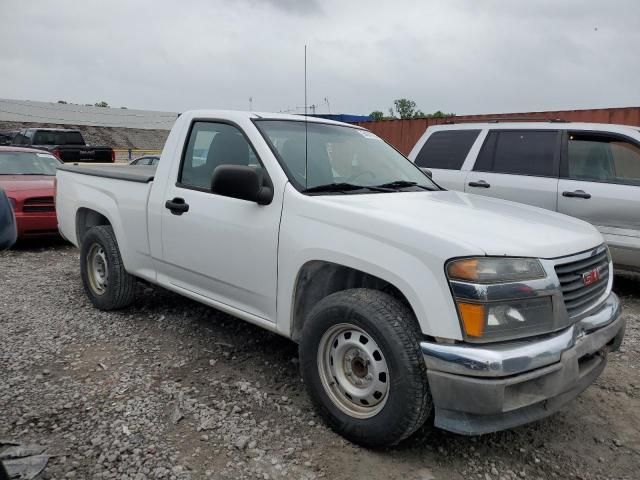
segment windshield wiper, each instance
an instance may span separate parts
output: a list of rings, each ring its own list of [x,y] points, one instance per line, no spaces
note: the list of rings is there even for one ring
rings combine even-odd
[[[360,190],[365,190],[381,192],[392,192],[395,190],[390,188],[386,188],[382,186],[368,186],[358,185],[347,183],[342,182],[340,183],[333,183],[315,186],[301,191],[304,193],[312,193],[335,192],[346,192]]]
[[[391,182],[375,186],[381,188],[394,189],[412,187],[417,187],[422,189],[431,191],[432,189],[426,186],[418,184],[417,182],[402,180],[399,180]]]

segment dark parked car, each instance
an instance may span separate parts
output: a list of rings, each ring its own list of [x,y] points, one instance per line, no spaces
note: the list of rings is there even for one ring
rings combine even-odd
[[[18,132],[16,131],[0,131],[0,146],[8,145],[12,145],[11,144],[14,137]]]
[[[3,190],[0,188],[0,251],[11,247],[16,240],[17,234],[16,223],[12,207],[9,200]],[[0,479],[2,479],[2,467],[0,461]]]
[[[160,160],[160,156],[154,155],[150,155],[146,156],[143,156],[136,159],[130,162],[130,165],[137,165],[156,166]]]
[[[13,139],[12,145],[39,149],[48,151],[64,162],[115,162],[115,153],[111,147],[103,146],[90,146],[86,144],[80,131],[68,129],[42,128],[30,128],[18,132]]]

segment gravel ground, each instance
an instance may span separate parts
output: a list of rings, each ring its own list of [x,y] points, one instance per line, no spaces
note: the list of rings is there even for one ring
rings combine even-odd
[[[285,478],[308,479],[455,479],[640,478],[640,279],[616,277],[615,288],[622,298],[628,323],[627,334],[620,353],[611,354],[609,366],[596,384],[552,418],[513,430],[472,439],[426,428],[393,449],[366,451],[333,434],[314,413],[298,376],[296,344],[164,290],[140,285],[136,305],[124,311],[107,313],[96,310],[84,295],[80,281],[77,249],[60,242],[45,246],[23,245],[0,256],[0,444],[10,440],[43,446],[50,459],[40,478],[116,479]]]

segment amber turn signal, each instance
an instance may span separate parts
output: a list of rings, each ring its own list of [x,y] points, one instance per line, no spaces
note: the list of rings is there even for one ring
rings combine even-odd
[[[458,302],[457,305],[467,336],[474,337],[483,337],[485,326],[485,306],[480,304]]]
[[[474,258],[457,261],[450,263],[448,267],[448,274],[449,278],[457,279],[470,280],[478,280],[478,259]]]

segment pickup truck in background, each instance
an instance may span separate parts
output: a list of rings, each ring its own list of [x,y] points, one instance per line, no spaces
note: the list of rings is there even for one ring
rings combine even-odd
[[[279,114],[219,111],[193,111],[182,114],[170,133],[158,166],[61,166],[57,172],[57,215],[61,234],[80,248],[80,273],[87,296],[97,308],[108,310],[126,307],[134,301],[136,279],[143,279],[299,342],[300,370],[313,403],[330,426],[350,440],[366,446],[393,445],[415,432],[433,412],[434,426],[462,434],[480,434],[509,428],[551,415],[596,380],[606,365],[608,352],[618,350],[626,327],[618,298],[611,290],[613,275],[610,257],[601,234],[586,222],[534,207],[441,189],[410,161],[366,129],[322,119]]]
[[[49,151],[60,160],[66,163],[77,162],[88,162],[111,163],[115,162],[115,152],[111,147],[105,146],[90,146],[86,144],[80,131],[68,129],[46,128],[30,128],[19,131],[13,139],[13,145],[17,146],[33,148]]]
[[[411,151],[409,158],[422,168],[429,170],[434,181],[445,188],[532,205],[580,218],[596,226],[603,235],[610,249],[615,267],[623,270],[640,272],[640,128],[624,125],[563,122],[559,121],[517,122],[506,121],[497,123],[464,123],[429,127]]]

